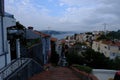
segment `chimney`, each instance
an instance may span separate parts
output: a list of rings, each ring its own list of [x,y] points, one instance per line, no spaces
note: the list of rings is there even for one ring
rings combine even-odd
[[[0,16],[4,16],[4,0],[0,0]]]
[[[29,30],[33,30],[33,27],[29,26],[28,28]]]

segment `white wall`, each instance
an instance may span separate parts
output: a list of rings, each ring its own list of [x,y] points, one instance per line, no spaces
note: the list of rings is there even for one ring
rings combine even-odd
[[[1,26],[1,15],[0,17],[0,54],[2,54],[2,37],[1,39],[2,35]]]
[[[4,35],[5,41],[4,39],[5,46],[6,52],[7,50],[7,27],[14,26],[16,25],[16,22],[14,18],[4,17],[4,33],[5,31]]]
[[[5,52],[9,52],[8,45],[7,36],[7,27],[14,26],[16,25],[16,22],[14,18],[6,17],[4,17],[3,20],[4,34],[4,46]],[[1,17],[0,20],[0,55],[3,53],[2,48],[3,47],[2,44],[3,40],[2,42],[2,36],[1,23]],[[5,59],[5,55],[1,55],[3,56],[0,56],[0,69],[5,66]],[[11,61],[10,60],[10,53],[9,53],[6,55],[7,57],[7,63],[8,65]]]
[[[0,56],[0,69],[4,67],[5,65],[5,56]]]
[[[114,78],[114,76],[117,71],[115,70],[111,70],[99,69],[93,69],[93,74],[100,80],[108,80],[110,78]]]

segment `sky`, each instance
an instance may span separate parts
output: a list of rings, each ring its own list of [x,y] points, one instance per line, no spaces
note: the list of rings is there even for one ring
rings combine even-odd
[[[99,31],[104,30],[104,28],[107,30],[116,30],[120,29],[120,9],[119,11],[120,5],[120,0],[5,0],[5,11],[10,13],[14,15],[16,20],[17,21],[18,21],[22,24],[27,27],[30,26],[34,27],[34,29],[39,30],[45,30],[49,29],[51,30],[70,31]],[[103,24],[106,24],[106,29],[104,26]]]

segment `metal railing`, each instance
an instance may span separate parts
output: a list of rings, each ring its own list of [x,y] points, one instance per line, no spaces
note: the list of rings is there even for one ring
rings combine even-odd
[[[11,74],[17,69],[29,60],[25,58],[18,58],[20,59],[16,59],[16,60],[12,62],[7,66],[1,70],[0,71],[0,77],[1,79],[5,79],[7,77]]]
[[[16,71],[5,79],[3,80],[27,80],[33,76],[34,75],[43,71],[43,67],[38,63],[34,60],[29,58],[27,59],[30,59],[26,62],[24,62],[26,63],[22,65],[19,69],[15,70]]]

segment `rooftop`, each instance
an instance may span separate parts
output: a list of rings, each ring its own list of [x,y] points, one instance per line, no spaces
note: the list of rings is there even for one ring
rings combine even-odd
[[[103,44],[105,44],[113,46],[120,46],[120,42],[116,41],[102,41]]]
[[[39,31],[34,30],[36,31],[33,31],[37,34],[42,36],[43,37],[50,37],[50,35]]]
[[[51,37],[51,41],[57,41],[57,38]]]
[[[14,15],[13,15],[9,13],[5,12],[4,16],[6,17],[13,18],[14,18]]]

